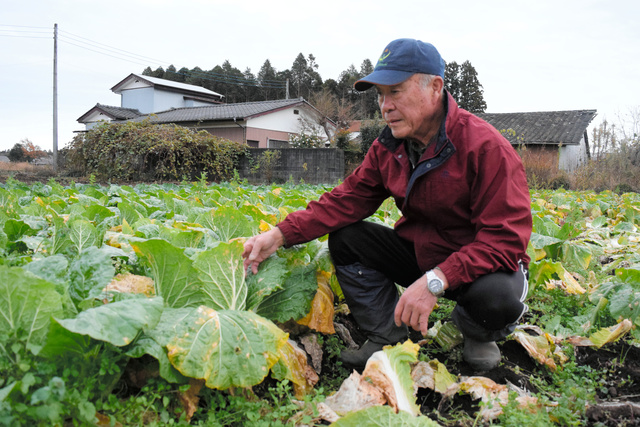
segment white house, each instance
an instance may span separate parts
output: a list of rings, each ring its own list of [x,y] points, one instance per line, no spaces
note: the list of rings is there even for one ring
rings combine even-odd
[[[135,74],[131,74],[110,90],[121,95],[121,106],[117,107],[98,104],[81,116],[78,120],[88,130],[102,121],[141,121],[147,119],[156,124],[172,123],[198,130],[205,130],[214,135],[243,143],[256,148],[283,148],[289,146],[289,135],[301,133],[302,124],[313,126],[319,135],[323,135],[324,131],[320,125],[322,114],[308,102],[302,98],[227,104],[221,103],[223,96],[198,86]],[[336,126],[329,120],[329,130],[335,132]]]

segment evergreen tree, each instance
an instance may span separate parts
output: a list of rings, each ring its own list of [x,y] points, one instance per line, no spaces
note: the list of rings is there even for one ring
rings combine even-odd
[[[476,70],[468,60],[461,65],[457,64],[455,61],[447,64],[445,68],[445,88],[453,97],[457,101],[459,106],[471,112],[476,113],[484,112],[487,107],[484,99],[482,86],[479,81]]]
[[[339,91],[338,96],[341,99],[346,99],[350,101],[354,101],[358,99],[359,94],[353,87],[354,83],[360,78],[360,74],[352,63],[347,69],[340,74],[338,82],[338,87]]]
[[[188,68],[184,67],[182,67],[177,72],[181,80],[178,81],[182,82],[186,82],[188,79],[190,75],[190,71]]]
[[[487,107],[486,102],[484,101],[482,85],[479,82],[476,70],[469,61],[465,61],[461,66],[460,77],[460,92],[461,90],[460,103],[461,107],[473,113],[481,113],[485,111]]]
[[[372,119],[380,109],[377,102],[377,95],[375,90],[368,90],[360,94],[360,117],[363,119]],[[365,58],[361,65],[359,78],[363,78],[373,72],[374,68],[370,60]]]
[[[16,143],[9,151],[8,156],[10,161],[13,162],[23,162],[27,160],[23,144],[20,143]]]
[[[165,71],[164,71],[163,67],[159,66],[161,67],[156,68],[156,70],[152,71],[151,74],[146,74],[152,77],[160,78],[164,78]]]
[[[291,70],[290,93],[294,94],[293,98],[302,96],[301,94],[304,87],[304,82],[307,69],[308,65],[306,60],[303,54],[299,53],[292,65]]]
[[[186,79],[185,83],[193,85],[210,88],[206,86],[207,80],[207,75],[201,68],[196,66],[188,74],[190,75]]]
[[[277,76],[276,71],[272,66],[268,58],[264,63],[260,69],[257,76],[257,81],[259,89],[260,98],[266,100],[274,99],[278,99],[277,95],[279,92],[276,86],[277,85],[276,81],[278,80]]]
[[[180,82],[184,82],[185,78],[185,76],[179,74],[174,65],[173,64],[169,66],[168,66],[164,74],[164,78],[168,80]]]
[[[257,99],[258,91],[258,84],[256,76],[251,72],[250,68],[246,68],[243,74],[244,80],[244,84],[242,87],[244,92],[245,102],[253,101]]]
[[[445,69],[445,74],[444,79],[445,89],[452,95],[454,99],[458,100],[461,98],[459,77],[460,73],[460,67],[454,60],[453,62],[447,63]]]
[[[290,72],[291,77],[290,84],[290,93],[292,94],[291,98],[302,97],[308,100],[312,93],[313,93],[321,89],[322,85],[322,79],[317,71],[318,65],[315,61],[315,57],[310,53],[307,60],[302,53],[299,53],[292,66]]]

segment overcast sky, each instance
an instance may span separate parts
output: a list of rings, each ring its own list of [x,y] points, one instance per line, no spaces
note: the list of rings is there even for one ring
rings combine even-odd
[[[590,109],[599,110],[594,125],[605,119],[614,122],[640,106],[640,3],[636,0],[597,0],[479,1],[475,0],[435,1],[324,0],[320,1],[277,0],[272,1],[244,0],[136,0],[101,2],[73,0],[23,0],[4,4],[0,24],[0,150],[8,149],[26,137],[45,150],[53,147],[53,26],[58,23],[58,99],[59,149],[65,146],[82,127],[76,120],[97,103],[120,106],[120,98],[109,89],[131,73],[141,73],[146,66],[200,67],[206,71],[228,60],[236,68],[257,73],[267,58],[278,72],[290,68],[298,53],[315,55],[322,79],[337,79],[352,63],[358,70],[364,58],[375,62],[388,42],[404,36],[434,43],[446,61],[471,62],[483,87],[488,113]]]

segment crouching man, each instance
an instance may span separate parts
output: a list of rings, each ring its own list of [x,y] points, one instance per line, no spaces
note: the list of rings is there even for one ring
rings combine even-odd
[[[276,228],[246,240],[244,253],[245,267],[257,272],[258,265],[281,246],[289,247],[329,234],[329,247],[338,280],[354,318],[369,339],[357,350],[346,350],[340,355],[344,365],[356,368],[364,366],[369,357],[384,346],[406,340],[409,327],[426,334],[429,317],[439,297],[456,301],[452,317],[464,337],[463,358],[475,371],[486,371],[498,365],[502,357],[496,342],[510,334],[526,311],[528,257],[526,251],[532,228],[529,192],[521,159],[507,140],[487,122],[460,108],[444,87],[444,61],[433,45],[412,39],[397,39],[386,46],[372,73],[354,84],[357,91],[376,89],[380,111],[387,125],[368,151],[362,164],[340,185],[308,205],[307,209],[289,214]],[[402,214],[393,229],[366,221],[388,197],[393,197]],[[396,283],[406,288],[399,298]]]

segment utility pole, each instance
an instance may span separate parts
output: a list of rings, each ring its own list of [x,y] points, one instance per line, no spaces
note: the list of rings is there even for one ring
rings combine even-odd
[[[286,97],[284,98],[289,99],[289,80],[287,77],[286,82]]]
[[[57,169],[58,163],[57,164],[58,138],[58,124],[57,91],[57,35],[58,27],[57,22],[54,26],[54,48],[53,71],[53,169],[54,173],[57,173]]]

